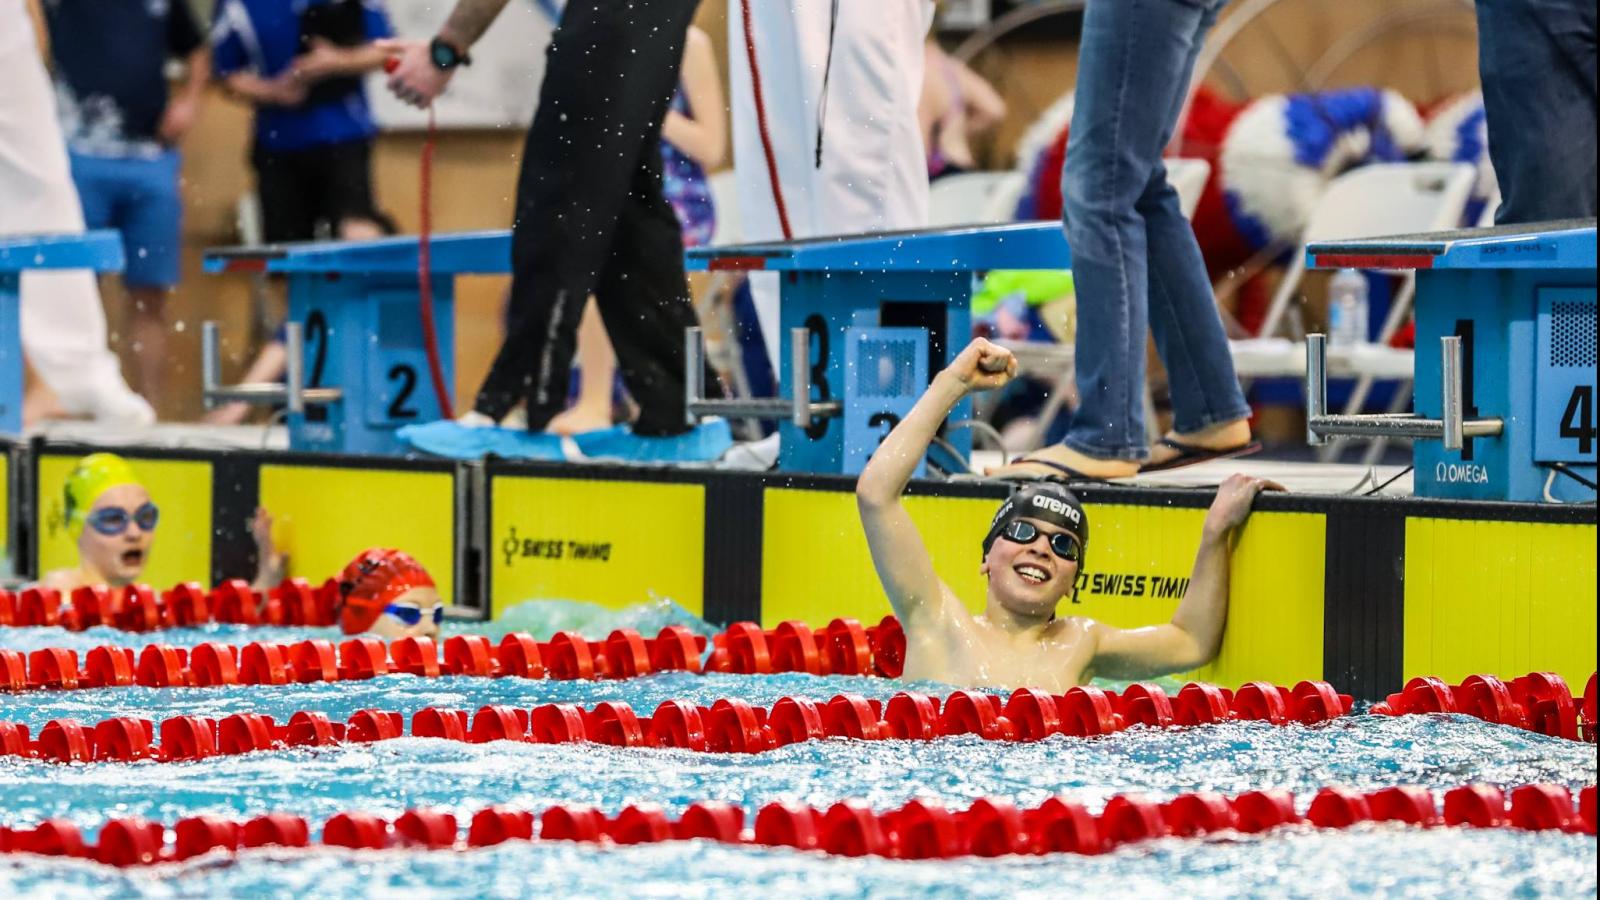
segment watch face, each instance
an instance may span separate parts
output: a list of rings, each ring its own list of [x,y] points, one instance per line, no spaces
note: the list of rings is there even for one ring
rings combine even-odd
[[[442,69],[452,68],[458,61],[457,55],[453,48],[441,41],[435,40],[430,46],[431,59],[434,65]]]

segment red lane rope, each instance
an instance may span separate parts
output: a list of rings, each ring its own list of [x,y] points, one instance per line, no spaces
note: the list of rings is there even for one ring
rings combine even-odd
[[[789,218],[778,169],[775,151],[769,128],[752,21],[750,0],[741,0],[744,38],[759,132],[772,194],[784,240],[793,240],[794,235]]]
[[[1058,697],[1036,689],[1018,689],[1006,700],[991,694],[959,689],[943,699],[903,690],[884,702],[844,693],[824,702],[785,696],[770,707],[753,706],[742,699],[723,698],[706,707],[680,700],[664,701],[649,718],[638,715],[627,702],[607,701],[587,710],[575,704],[545,704],[526,709],[503,705],[487,705],[476,711],[431,707],[412,713],[409,735],[476,743],[505,740],[528,743],[593,743],[624,747],[672,748],[714,753],[760,753],[811,740],[934,740],[966,734],[992,741],[1035,742],[1058,734],[1081,738],[1104,736],[1139,726],[1158,728],[1197,726],[1229,721],[1260,721],[1279,726],[1319,723],[1348,714],[1351,702],[1323,682],[1302,682],[1291,692],[1257,681],[1231,693],[1204,683],[1187,685],[1172,699],[1154,684],[1134,684],[1119,695],[1092,686],[1076,687]],[[24,724],[0,722],[0,754],[50,762],[149,761],[173,762],[295,747],[375,742],[407,736],[401,712],[364,709],[338,724],[321,712],[296,711],[284,726],[260,713],[237,713],[218,720],[196,716],[179,716],[157,723],[136,717],[117,717],[90,726],[68,718],[48,721],[34,740]]]
[[[933,800],[917,800],[880,814],[859,800],[843,800],[826,809],[782,802],[765,804],[747,828],[743,809],[721,801],[697,801],[675,820],[654,804],[632,804],[611,818],[595,808],[560,805],[548,808],[537,819],[532,812],[491,806],[472,815],[464,839],[456,815],[437,809],[410,809],[392,821],[366,812],[341,812],[322,823],[321,845],[355,849],[462,850],[537,839],[616,845],[699,839],[739,845],[786,847],[852,857],[868,855],[908,860],[1066,853],[1096,855],[1129,844],[1167,837],[1196,838],[1226,832],[1256,834],[1291,825],[1339,830],[1374,821],[1418,827],[1516,828],[1520,830],[1596,834],[1596,787],[1583,787],[1576,801],[1566,787],[1550,784],[1522,785],[1506,793],[1494,785],[1468,784],[1446,791],[1441,808],[1427,788],[1400,786],[1365,792],[1333,786],[1319,789],[1302,817],[1288,790],[1256,790],[1229,797],[1215,792],[1185,793],[1162,804],[1135,794],[1116,795],[1097,815],[1076,802],[1053,797],[1036,807],[1020,808],[1005,799],[981,798],[964,810],[952,811]],[[207,853],[269,846],[297,848],[311,847],[309,821],[297,815],[276,812],[240,823],[212,816],[188,817],[168,826],[138,818],[112,818],[101,828],[97,845],[86,842],[75,824],[54,818],[31,829],[0,829],[0,852],[81,858],[121,867],[186,860]]]

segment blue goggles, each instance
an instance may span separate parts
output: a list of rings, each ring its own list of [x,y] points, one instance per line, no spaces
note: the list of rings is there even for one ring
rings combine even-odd
[[[131,511],[120,507],[108,506],[90,512],[85,519],[86,524],[96,532],[107,537],[113,537],[123,534],[131,523],[137,524],[143,532],[152,532],[159,522],[159,508],[152,502],[147,502],[136,509]]]
[[[393,616],[407,626],[415,626],[422,621],[423,614],[421,609],[416,606],[400,604],[390,604],[384,608],[384,613]],[[444,618],[444,609],[442,604],[433,608],[432,618],[435,625],[441,624]]]

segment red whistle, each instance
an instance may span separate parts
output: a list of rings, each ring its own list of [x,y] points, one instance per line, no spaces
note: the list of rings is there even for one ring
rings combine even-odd
[[[385,73],[392,74],[398,68],[400,61],[398,57],[389,57],[384,60],[383,67]]]

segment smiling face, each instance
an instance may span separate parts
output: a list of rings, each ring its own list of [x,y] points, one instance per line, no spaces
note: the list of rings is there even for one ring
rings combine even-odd
[[[387,640],[411,636],[437,637],[440,631],[439,624],[435,622],[436,611],[442,609],[443,601],[437,590],[432,587],[414,587],[396,597],[389,605],[407,610],[417,609],[418,618],[415,624],[409,624],[396,614],[387,611],[381,614],[368,631]]]
[[[1031,542],[1023,544],[1002,536],[995,540],[984,560],[982,570],[989,580],[989,597],[1012,614],[1023,617],[1049,619],[1062,598],[1071,592],[1079,564],[1056,556],[1049,544],[1051,535],[1066,532],[1063,528],[1038,519],[1026,518],[1039,532]]]
[[[148,561],[154,536],[153,532],[142,529],[136,521],[134,513],[152,500],[144,487],[134,484],[125,484],[107,489],[97,498],[88,513],[88,517],[103,509],[117,507],[126,514],[127,524],[125,529],[114,535],[107,535],[86,524],[78,541],[82,569],[91,576],[102,579],[109,586],[118,587],[136,583]]]

